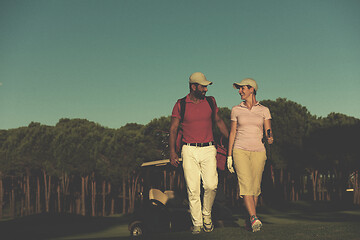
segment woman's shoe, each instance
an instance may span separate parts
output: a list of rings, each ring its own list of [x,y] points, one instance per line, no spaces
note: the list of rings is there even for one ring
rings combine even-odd
[[[260,230],[262,226],[262,222],[255,216],[251,216],[250,220],[251,222],[251,227],[253,232],[257,232],[260,231]]]

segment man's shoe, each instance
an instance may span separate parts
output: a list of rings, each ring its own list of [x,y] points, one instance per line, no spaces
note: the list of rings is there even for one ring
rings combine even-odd
[[[260,230],[262,226],[262,224],[260,220],[255,216],[251,216],[251,227],[253,232],[256,232],[260,231]]]
[[[203,219],[203,224],[205,233],[206,232],[212,232],[214,228],[214,226],[212,222],[211,217],[204,216]]]
[[[193,226],[192,233],[193,234],[200,234],[202,230],[202,227],[200,226]]]

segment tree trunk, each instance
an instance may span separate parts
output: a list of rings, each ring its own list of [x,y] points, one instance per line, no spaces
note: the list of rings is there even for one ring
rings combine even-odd
[[[304,176],[302,176],[301,180],[302,178],[302,191],[301,191],[303,195],[306,191],[307,189],[307,183],[308,181],[306,177]]]
[[[30,198],[31,200],[30,195],[30,171],[28,167],[26,170],[26,185],[25,190],[26,188],[25,197],[25,205],[26,211],[25,213],[28,217],[31,213],[31,207]]]
[[[24,215],[24,207],[25,209],[24,204],[24,198],[22,195],[20,203],[21,206],[20,209],[20,216],[23,217]]]
[[[10,202],[10,212],[11,218],[15,218],[15,191],[14,181],[14,177],[12,177],[11,189]]]
[[[115,213],[115,200],[113,197],[111,200],[111,206],[110,215],[114,215]]]
[[[70,204],[68,201],[69,195],[70,195],[69,190],[70,179],[67,173],[66,172],[62,172],[61,186],[62,190],[63,197],[62,199],[63,211],[66,211],[66,208],[67,210]],[[70,210],[71,213],[72,211],[72,209],[68,209]]]
[[[283,182],[283,194],[284,200],[288,200],[289,193],[288,191],[289,189],[290,173],[289,171],[286,175],[286,173],[283,174],[284,179]],[[286,176],[287,174],[287,178]]]
[[[343,188],[342,184],[343,182],[343,174],[341,170],[338,175],[338,183],[339,181],[338,186],[338,194],[339,200],[342,200],[343,196],[342,192]]]
[[[36,201],[36,212],[37,214],[41,213],[41,204],[40,200],[41,196],[41,192],[40,181],[39,176],[36,177],[37,182],[37,186]]]
[[[125,174],[123,174],[122,181],[123,184],[121,185],[123,185],[122,190],[123,194],[122,195],[123,200],[122,209],[122,213],[125,214],[126,212],[126,179]]]
[[[75,208],[76,214],[81,214],[81,195],[78,194],[80,193],[76,193],[75,204]]]
[[[274,165],[270,165],[271,178],[272,180],[273,188],[275,188],[275,176],[273,166]]]
[[[74,205],[73,201],[70,201],[68,207],[69,207],[68,210],[70,214],[73,214],[74,212]],[[65,206],[64,208],[66,209]]]
[[[263,199],[263,195],[261,194],[258,198],[258,203],[256,203],[260,206],[263,206],[264,204]],[[256,206],[255,205],[255,207],[256,207]]]
[[[61,205],[61,193],[60,182],[58,182],[57,191],[57,199],[58,205],[57,203],[58,207],[58,213],[61,213],[62,210]]]
[[[106,182],[107,181],[103,180],[102,185],[102,216],[104,217],[106,214],[106,208],[105,210],[106,202]]]
[[[130,209],[130,213],[133,213],[135,205],[136,195],[136,193],[138,189],[137,186],[138,188],[138,181],[140,176],[138,173],[135,177],[135,171],[134,174],[132,176],[131,194],[131,199],[129,199],[131,202],[130,207],[131,205]]]
[[[4,200],[3,202],[4,195],[3,184],[2,173],[0,170],[0,219],[2,219],[3,215],[3,204]]]
[[[324,200],[323,197],[323,185],[322,187],[323,176],[321,173],[318,177],[318,183],[317,181],[318,187],[318,200],[320,201]]]
[[[139,179],[141,180],[140,189],[141,194],[140,197],[141,204],[143,204],[144,196],[143,192],[144,194],[144,182],[143,178]]]
[[[92,174],[93,176],[91,180],[91,197],[92,211],[92,215],[93,217],[96,216],[96,186],[95,175],[94,173]]]
[[[325,195],[326,189],[325,190],[326,183],[325,185],[326,181],[326,177],[324,173],[322,176],[323,176],[321,180],[321,190],[322,198],[323,202],[325,199]]]
[[[311,175],[312,184],[313,190],[313,200],[316,201],[316,186],[318,175],[318,170],[312,170]]]
[[[86,181],[85,177],[81,177],[81,204],[80,203],[81,207],[81,215],[85,216],[86,215],[85,200],[85,181]]]
[[[44,182],[44,187],[45,203],[45,210],[48,214],[49,210],[49,206],[51,193],[50,188],[51,190],[51,176],[47,176],[47,174],[45,170],[43,170]]]
[[[128,175],[128,180],[127,178],[128,182],[128,206],[127,213],[130,213],[132,207],[131,204],[131,195],[132,197],[131,190],[131,185],[132,187],[131,181],[132,175],[131,177],[129,173]]]
[[[111,204],[110,211],[110,215],[114,215],[115,213],[115,200],[110,193],[111,193],[111,184],[112,183],[108,182],[108,195],[111,196]]]
[[[296,201],[295,192],[295,181],[293,180],[291,180],[291,196],[290,200],[292,201]]]
[[[20,190],[21,188],[21,194],[22,192],[20,199],[20,216],[22,217],[24,216],[25,208],[25,202],[24,197],[26,193],[25,184],[24,185],[25,180],[24,178],[26,177],[23,177],[23,178],[19,180]]]
[[[169,190],[173,190],[174,188],[174,176],[175,178],[174,174],[175,175],[173,170],[170,170],[169,175]]]
[[[47,189],[48,189],[47,185],[48,187],[46,171],[44,170],[43,169],[44,184],[44,188],[45,204],[45,211],[48,212],[49,212],[49,205],[48,196]]]
[[[359,171],[356,171],[354,177],[354,184],[353,189],[354,187],[353,203],[356,205],[360,205],[360,192],[359,175]]]

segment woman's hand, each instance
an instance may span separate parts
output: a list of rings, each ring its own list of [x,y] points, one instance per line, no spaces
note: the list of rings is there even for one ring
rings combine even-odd
[[[228,156],[227,159],[227,167],[230,173],[234,173],[235,172],[233,166],[233,161],[232,156]]]
[[[272,144],[274,140],[273,138],[272,131],[269,127],[266,132],[266,137],[269,144]]]

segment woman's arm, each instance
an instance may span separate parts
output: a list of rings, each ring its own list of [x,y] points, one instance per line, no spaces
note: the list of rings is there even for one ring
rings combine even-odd
[[[237,123],[236,121],[231,121],[231,126],[229,138],[228,151],[228,156],[232,156],[232,152],[235,138],[236,133]]]
[[[266,135],[266,137],[268,141],[269,144],[272,144],[274,140],[273,137],[271,126],[271,121],[272,120],[268,119],[264,121],[264,127]]]

